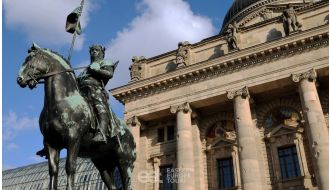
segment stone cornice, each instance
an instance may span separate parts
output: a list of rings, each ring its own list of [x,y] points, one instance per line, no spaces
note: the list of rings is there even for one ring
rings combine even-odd
[[[278,22],[282,16],[278,16],[267,20],[256,23],[250,26],[246,26],[240,27],[240,32],[245,32],[253,29],[257,27],[263,26],[271,23]],[[212,43],[210,42],[221,40],[225,40],[223,35],[219,34],[212,36],[204,39],[199,42],[192,44],[192,49],[196,48],[197,47],[202,46],[207,43]],[[316,3],[315,3],[304,6],[300,8],[296,9],[298,15],[315,8],[327,5],[329,1],[321,1]],[[171,56],[175,56],[177,50],[171,50],[173,51],[166,52],[146,59],[147,64],[148,63],[162,59],[165,57]],[[271,0],[272,2],[278,0]],[[244,13],[245,17],[247,12]],[[276,6],[280,6],[282,5],[278,5]],[[259,5],[260,4],[256,5],[259,6]],[[261,4],[262,6],[262,1]]]
[[[241,50],[242,51],[237,51],[218,58],[197,63],[171,72],[162,74],[120,87],[110,90],[116,99],[123,103],[147,96],[192,83],[205,80],[211,77],[218,77],[222,75],[231,73],[242,69],[280,59],[317,48],[328,46],[328,25],[324,25],[319,27],[308,30],[273,41],[265,43]]]
[[[299,82],[303,79],[307,79],[311,81],[315,81],[317,77],[317,73],[316,73],[315,69],[312,69],[303,73],[297,74],[292,74],[292,80],[295,82]]]

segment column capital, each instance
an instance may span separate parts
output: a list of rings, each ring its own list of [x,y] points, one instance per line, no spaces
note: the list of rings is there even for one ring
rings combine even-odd
[[[188,102],[186,102],[180,105],[171,106],[170,108],[170,112],[174,114],[180,111],[183,111],[185,113],[192,112],[192,108],[191,110],[190,106]]]
[[[131,127],[141,126],[141,124],[137,116],[134,116],[128,119],[127,120],[126,122],[127,124],[133,126]]]
[[[233,99],[237,96],[241,96],[243,98],[248,98],[250,97],[249,92],[247,87],[246,86],[241,89],[234,91],[227,91],[227,98],[229,99]]]
[[[154,165],[158,165],[159,166],[161,162],[160,158],[156,157],[152,158],[152,160]]]
[[[296,74],[292,74],[292,76],[291,76],[293,81],[295,82],[299,82],[303,79],[308,79],[310,81],[315,81],[317,77],[317,74],[314,68],[312,69],[302,73]]]

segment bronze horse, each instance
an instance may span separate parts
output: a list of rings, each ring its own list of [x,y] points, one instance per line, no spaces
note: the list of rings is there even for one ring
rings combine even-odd
[[[74,189],[74,179],[76,168],[76,160],[78,156],[83,157],[90,158],[100,173],[102,178],[108,189],[112,189],[114,182],[113,174],[115,167],[119,168],[124,190],[131,190],[131,181],[130,179],[133,168],[133,163],[136,159],[135,144],[132,134],[125,124],[121,121],[120,132],[118,139],[115,137],[111,138],[109,143],[99,143],[91,141],[93,135],[91,129],[91,125],[95,124],[92,112],[88,103],[80,94],[75,75],[69,63],[60,55],[48,49],[41,48],[34,44],[29,50],[29,53],[20,69],[17,81],[19,85],[23,88],[27,86],[32,90],[43,78],[44,82],[45,95],[44,106],[39,119],[40,130],[44,137],[43,141],[45,148],[48,161],[50,179],[49,190],[57,189],[59,156],[62,149],[67,149],[67,156],[65,169],[67,174],[67,184],[66,189],[70,190]]]

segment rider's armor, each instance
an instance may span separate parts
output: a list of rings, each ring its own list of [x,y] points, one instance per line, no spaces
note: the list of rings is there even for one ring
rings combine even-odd
[[[117,134],[115,130],[118,128],[119,122],[108,105],[108,94],[105,89],[107,82],[112,78],[114,69],[114,64],[109,61],[102,60],[94,62],[85,70],[78,76],[78,81],[81,93],[88,101],[93,109],[94,112],[97,119],[97,125],[102,135],[103,139],[100,139],[100,136],[96,136],[95,140],[99,141],[106,140],[109,135],[111,137]]]

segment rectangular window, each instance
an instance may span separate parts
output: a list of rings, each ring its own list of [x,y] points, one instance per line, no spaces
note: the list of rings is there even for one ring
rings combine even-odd
[[[295,144],[294,146],[286,147],[282,148],[278,148],[278,153],[280,164],[282,179],[288,179],[297,177],[301,175],[299,163],[296,148]]]
[[[173,169],[172,166],[173,165],[167,165],[165,166],[160,166],[160,175],[159,180],[160,178],[159,186],[159,190],[173,190],[173,176],[171,170]]]
[[[173,140],[174,138],[174,126],[168,126],[167,129],[167,140]]]
[[[228,158],[226,159],[221,159],[217,160],[218,172],[218,182],[219,182],[218,186],[220,189],[233,187],[235,186],[234,173],[233,167],[232,158]]]
[[[164,142],[164,128],[158,128],[158,142]]]

